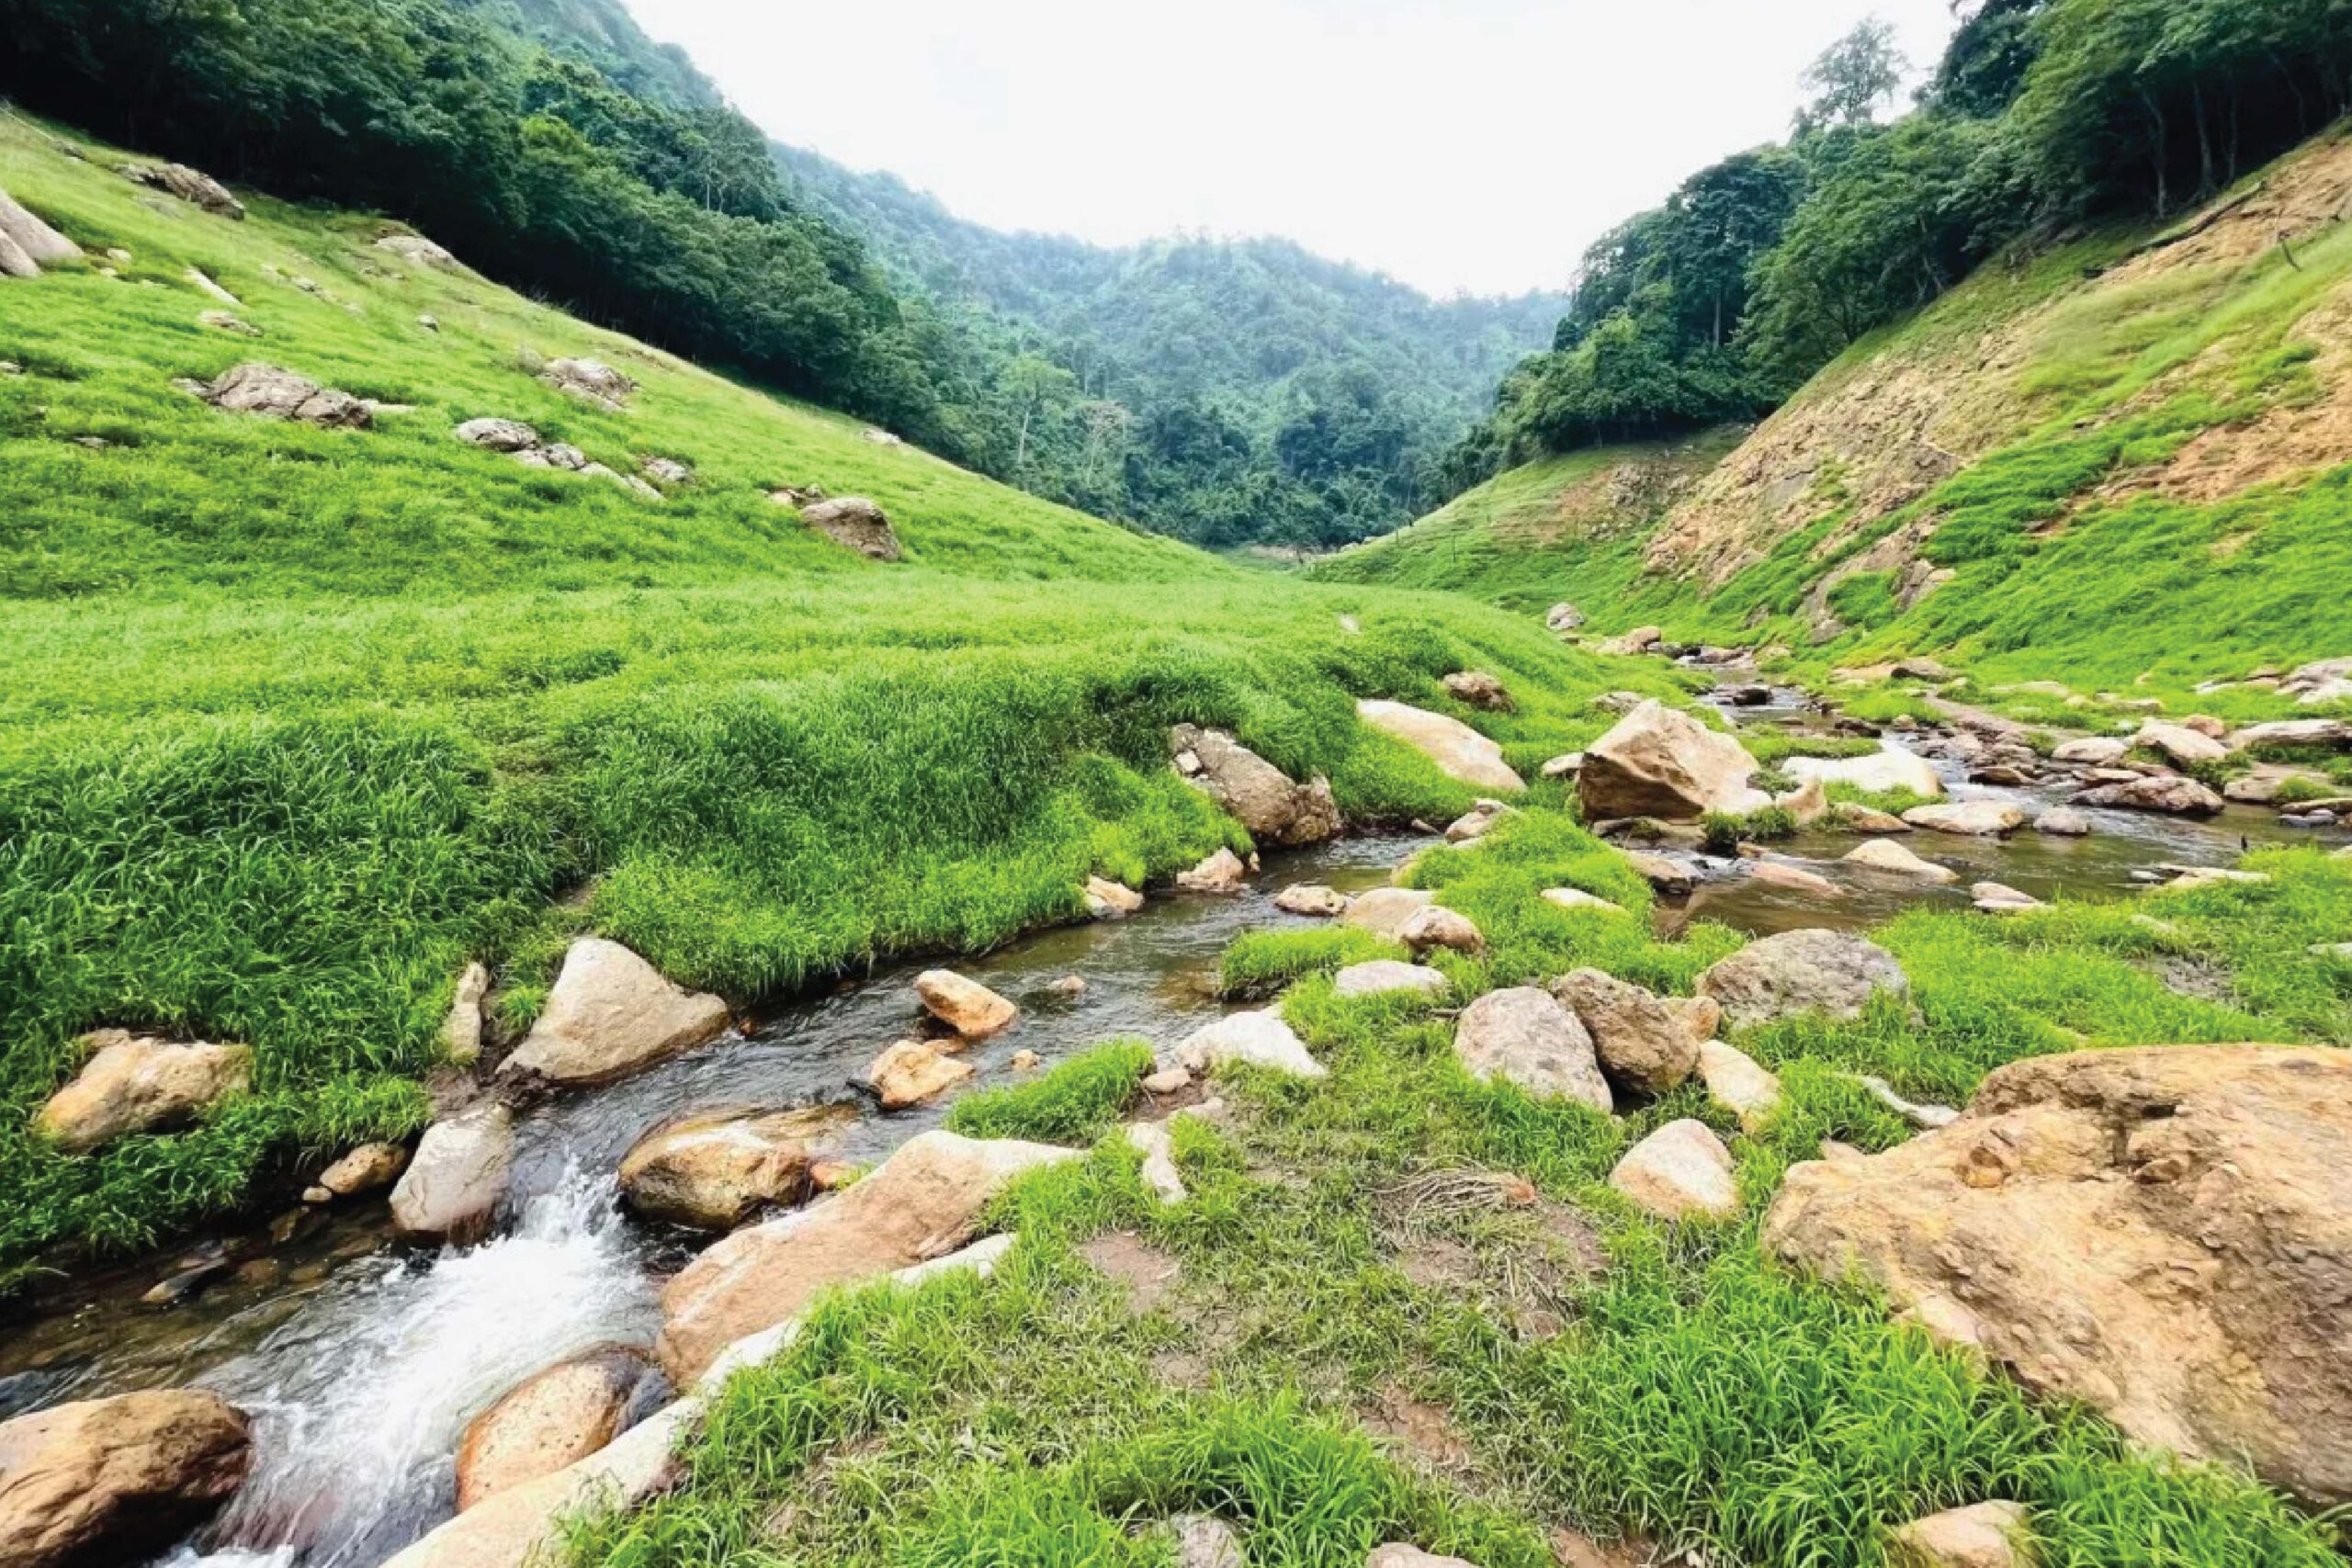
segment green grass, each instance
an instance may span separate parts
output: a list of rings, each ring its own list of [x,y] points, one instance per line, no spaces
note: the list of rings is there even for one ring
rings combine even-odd
[[[1143,886],[1244,836],[1167,768],[1165,728],[1178,720],[1226,726],[1297,775],[1324,773],[1352,817],[1448,820],[1474,794],[1354,719],[1353,700],[1377,694],[1445,708],[1490,729],[1524,771],[1599,734],[1595,692],[1680,689],[1657,672],[1564,649],[1537,626],[1439,596],[1313,586],[1224,564],[994,485],[833,415],[731,383],[455,272],[416,274],[373,246],[375,220],[253,197],[251,220],[232,224],[136,187],[14,118],[0,119],[0,185],[93,250],[129,250],[120,281],[75,265],[0,292],[0,1280],[62,1249],[124,1250],[283,1189],[298,1159],[415,1127],[452,983],[469,957],[493,965],[505,1027],[529,1023],[567,939],[589,928],[633,946],[675,979],[749,1004],[900,952],[979,949],[1078,913],[1090,873]],[[30,1112],[71,1074],[75,1036],[109,1024],[249,1043],[258,1092],[190,1131],[62,1159],[27,1140]],[[356,392],[414,405],[367,432],[326,432],[215,412],[171,387],[261,358]],[[477,415],[517,416],[626,472],[645,454],[688,461],[695,479],[658,503],[592,477],[533,470],[453,440],[453,426]],[[786,482],[873,496],[897,522],[909,560],[880,567],[807,531],[766,492]],[[528,367],[561,354],[599,355],[642,382],[625,414],[591,410],[540,385]],[[1444,696],[1441,676],[1473,665],[1502,675],[1520,699],[1513,716],[1470,715]],[[193,265],[238,293],[257,343],[201,327]]]
[[[1148,1042],[1122,1041],[1102,1045],[1061,1064],[1034,1082],[964,1096],[949,1110],[948,1129],[973,1138],[1004,1138],[1069,1145],[1090,1145],[1116,1122],[1151,1066],[1154,1051]]]
[[[1308,928],[1255,931],[1246,934],[1228,947],[1221,961],[1219,991],[1227,999],[1261,999],[1309,975],[1327,975],[1350,965],[1381,960],[1401,960],[1409,956],[1401,945],[1358,928],[1329,925]]]
[[[2053,1568],[2320,1568],[2341,1560],[2338,1529],[2222,1468],[2191,1469],[2135,1448],[2083,1409],[2040,1401],[1851,1292],[1798,1278],[1761,1258],[1756,1225],[1787,1168],[1831,1136],[1879,1150],[1910,1134],[1837,1069],[1885,1071],[1914,1090],[1962,1097],[1998,1062],[2083,1044],[2247,1039],[2352,1040],[2352,981],[2306,976],[2299,943],[2345,928],[2352,863],[2296,851],[2259,857],[2274,882],[2144,899],[2174,933],[2159,938],[2122,908],[2064,907],[2012,920],[1915,914],[1884,933],[1913,977],[1920,1025],[1895,1010],[1851,1026],[1798,1023],[1751,1032],[1742,1043],[1781,1066],[1784,1108],[1750,1137],[1689,1088],[1617,1118],[1471,1080],[1453,1062],[1446,1021],[1340,998],[1319,975],[1293,987],[1284,1011],[1333,1076],[1313,1085],[1235,1069],[1218,1076],[1230,1121],[1173,1123],[1190,1202],[1165,1210],[1141,1190],[1135,1152],[1107,1138],[1088,1160],[1035,1174],[998,1203],[992,1218],[1023,1240],[999,1276],[833,1297],[788,1356],[732,1381],[709,1425],[684,1446],[688,1484],[632,1515],[580,1521],[571,1545],[582,1568],[709,1568],[741,1562],[1165,1563],[1165,1518],[1212,1511],[1242,1529],[1250,1563],[1358,1564],[1373,1542],[1397,1538],[1488,1564],[1542,1563],[1544,1534],[1559,1524],[1770,1568],[1877,1568],[1888,1529],[1927,1512],[1999,1496],[2029,1505],[2039,1560]],[[1413,876],[1480,921],[1490,954],[1454,972],[1469,992],[1592,964],[1678,993],[1739,939],[1710,927],[1662,943],[1638,920],[1552,910],[1539,891],[1575,878],[1638,907],[1645,892],[1615,855],[1554,809],[1519,816],[1478,847],[1424,855]],[[1745,1211],[1729,1223],[1661,1225],[1602,1184],[1625,1147],[1668,1119],[1707,1119],[1734,1146]],[[1442,1479],[1363,1441],[1355,1423],[1403,1398],[1434,1413],[1460,1446]],[[1157,1307],[1138,1316],[1075,1249],[1111,1231],[1134,1233],[1176,1278]],[[2226,1005],[2175,997],[2137,965],[2157,947],[2211,966],[2232,997]],[[1598,1274],[1563,1268],[1554,1243],[1581,1232],[1605,1264]]]
[[[1618,454],[1570,454],[1506,474],[1406,531],[1332,558],[1311,574],[1323,580],[1450,589],[1523,611],[1571,597],[1609,630],[1655,622],[1675,641],[1790,647],[1789,673],[1817,681],[1831,668],[1929,651],[1963,663],[1985,684],[2060,678],[2081,691],[2158,697],[2176,714],[2209,710],[2233,720],[2279,716],[2292,705],[2255,691],[2198,696],[2195,685],[2267,664],[2290,666],[2352,649],[2351,536],[2339,525],[2352,502],[2352,465],[2280,468],[2273,479],[2203,504],[2136,484],[2199,435],[2334,398],[2316,368],[2324,309],[2352,285],[2352,225],[2337,224],[2297,245],[2292,265],[2275,246],[2253,259],[2085,280],[2085,267],[2122,255],[2135,237],[2103,233],[2038,257],[1995,265],[1917,315],[1858,344],[1796,398],[1796,408],[1839,394],[1859,375],[1999,376],[1999,382],[1948,389],[1960,407],[1996,406],[2006,424],[1989,449],[1918,500],[1882,515],[1857,515],[1835,449],[1819,452],[1803,525],[1747,544],[1758,556],[1719,583],[1646,573],[1642,551],[1660,518],[1645,504],[1559,536],[1532,526]],[[1836,575],[1866,548],[1917,520],[1935,524],[1924,558],[1955,576],[1905,608],[1887,571]],[[1974,372],[1971,344],[2024,321],[2024,363]],[[1811,606],[1823,586],[1844,630],[1816,643]],[[2043,706],[2041,718],[2081,726],[2106,712]],[[1906,711],[1888,698],[1869,717]]]

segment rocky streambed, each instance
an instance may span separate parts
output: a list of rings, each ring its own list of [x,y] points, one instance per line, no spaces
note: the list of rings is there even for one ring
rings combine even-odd
[[[612,1082],[567,1088],[513,1111],[509,1175],[483,1225],[452,1229],[459,1243],[431,1249],[398,1236],[382,1193],[293,1208],[263,1229],[215,1236],[175,1261],[73,1281],[0,1337],[0,1417],[134,1391],[198,1387],[221,1395],[252,1420],[251,1471],[223,1510],[162,1559],[182,1568],[374,1568],[450,1517],[460,1493],[460,1447],[474,1472],[496,1470],[496,1442],[469,1430],[484,1410],[516,1398],[590,1408],[591,1451],[674,1394],[649,1353],[664,1326],[661,1291],[710,1240],[625,1213],[616,1172],[648,1133],[684,1113],[730,1107],[794,1108],[827,1163],[870,1165],[942,1123],[950,1096],[920,1096],[887,1115],[850,1090],[886,1043],[910,1036],[919,1017],[917,967],[908,964],[767,1013]],[[1962,822],[1996,819],[2006,831],[1951,831],[1834,810],[1812,783],[1786,799],[1804,823],[1793,837],[1711,854],[1688,825],[1615,827],[1660,885],[1663,930],[1705,918],[1754,934],[1869,927],[1917,904],[1985,904],[1984,883],[2032,898],[2116,896],[2196,867],[2225,868],[2253,844],[2343,840],[2342,827],[2288,828],[2276,811],[2230,804],[2193,817],[2078,803],[2098,764],[2026,761],[1995,721],[1885,738],[1885,770],[1935,785]],[[1354,838],[1285,853],[1257,877],[1222,855],[1185,879],[1198,891],[1148,902],[1124,918],[1043,932],[964,966],[963,974],[1020,1010],[1012,1028],[975,1027],[952,1082],[1006,1084],[1114,1037],[1136,1036],[1164,1054],[1231,1010],[1213,991],[1218,956],[1245,929],[1330,918],[1353,896],[1382,886],[1424,839]],[[1589,817],[1609,768],[1644,790],[1723,770],[1716,785],[1755,807],[1738,750],[1673,728],[1649,750],[1617,743],[1652,720],[1637,708],[1584,766]],[[1329,803],[1307,787],[1232,773],[1214,736],[1179,737],[1178,767],[1216,774],[1215,794],[1266,843]],[[1797,693],[1727,687],[1722,705],[1751,729],[1814,730],[1825,717]],[[1654,1186],[1709,1164],[1660,1145]],[[1448,837],[1471,841],[1506,817],[1498,805],[1457,822]],[[668,1355],[692,1379],[708,1356]],[[1247,1055],[1251,1020],[1239,1019],[1233,1051]],[[1518,993],[1500,993],[1474,1007],[1505,1010]]]

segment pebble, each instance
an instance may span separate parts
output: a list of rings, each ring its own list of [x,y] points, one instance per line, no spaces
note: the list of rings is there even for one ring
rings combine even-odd
[[[1141,1087],[1148,1094],[1163,1097],[1178,1094],[1193,1086],[1193,1077],[1185,1067],[1178,1066],[1155,1072],[1143,1079]]]

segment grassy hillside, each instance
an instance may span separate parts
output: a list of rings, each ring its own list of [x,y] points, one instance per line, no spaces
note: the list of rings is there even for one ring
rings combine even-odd
[[[247,195],[252,218],[235,224],[119,179],[110,149],[57,150],[42,127],[0,121],[0,185],[85,245],[94,259],[1,290],[0,466],[0,1265],[16,1267],[59,1241],[134,1246],[198,1213],[247,1201],[290,1152],[414,1125],[454,976],[470,955],[502,967],[511,1022],[526,1021],[564,937],[590,926],[639,948],[676,978],[745,1000],[895,950],[985,944],[1078,910],[1084,876],[1161,877],[1237,834],[1165,768],[1163,726],[1179,718],[1229,725],[1286,767],[1326,771],[1354,812],[1441,816],[1467,794],[1353,719],[1357,694],[1442,701],[1439,676],[1474,661],[1512,680],[1525,704],[1498,732],[1527,765],[1591,733],[1581,694],[1624,680],[1514,619],[1416,596],[1301,588],[1043,502],[536,306],[461,272],[420,270],[373,246],[386,224]],[[125,1140],[93,1159],[55,1158],[26,1139],[26,1116],[69,1075],[74,1037],[110,1023],[253,1043],[260,1091],[187,1135]],[[251,358],[407,408],[362,431],[325,431],[213,411],[172,386]],[[649,455],[689,463],[695,477],[657,502],[598,476],[533,469],[452,439],[459,422],[517,417],[625,474]],[[875,497],[898,523],[909,560],[880,567],[808,531],[767,492],[787,483]],[[542,357],[598,355],[642,383],[621,414],[579,403],[533,378]],[[257,340],[198,323],[221,305],[187,280],[193,265],[234,292]]]
[[[1607,454],[1565,458],[1507,475],[1419,525],[1325,563],[1323,580],[1457,587],[1528,608],[1540,599],[1575,598],[1611,630],[1652,621],[1690,640],[1788,643],[1824,661],[1865,663],[1890,652],[1938,650],[1997,679],[2059,678],[2084,689],[2146,684],[2177,694],[2206,678],[2352,650],[2352,610],[2335,586],[2352,578],[2343,435],[2352,419],[2352,370],[2341,350],[2352,297],[2352,141],[2337,134],[2295,153],[2190,221],[2161,233],[2101,234],[2049,254],[2007,257],[1915,318],[1858,344],[1729,456],[1654,527],[1641,513],[1555,537],[1510,526],[1584,482]]]

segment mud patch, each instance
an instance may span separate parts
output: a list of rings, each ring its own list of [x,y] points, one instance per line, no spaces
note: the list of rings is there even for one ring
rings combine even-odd
[[[1375,1404],[1358,1409],[1360,1424],[1376,1439],[1392,1448],[1400,1450],[1438,1470],[1459,1472],[1472,1468],[1475,1461],[1468,1444],[1453,1427],[1450,1410],[1442,1404],[1412,1397],[1405,1391],[1393,1385],[1381,1388]]]
[[[1175,1258],[1156,1249],[1132,1233],[1114,1233],[1091,1240],[1076,1249],[1085,1262],[1125,1288],[1128,1309],[1139,1316],[1155,1310],[1182,1279],[1182,1264]]]
[[[2176,994],[2191,999],[2224,1006],[2235,1006],[2232,972],[2226,967],[2208,958],[2193,955],[2161,953],[2136,962],[2136,965],[2155,977]]]

